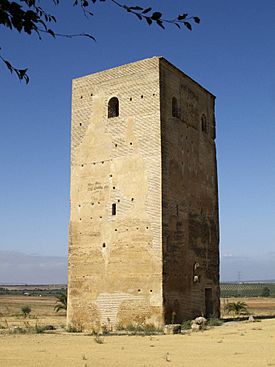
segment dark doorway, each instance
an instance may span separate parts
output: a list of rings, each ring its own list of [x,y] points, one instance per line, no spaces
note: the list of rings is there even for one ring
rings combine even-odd
[[[212,292],[212,288],[205,288],[205,317],[207,318],[211,318],[209,317],[213,316],[213,303]]]

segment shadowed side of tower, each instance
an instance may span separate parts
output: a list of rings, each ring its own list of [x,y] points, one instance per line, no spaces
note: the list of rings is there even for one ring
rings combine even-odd
[[[162,229],[163,251],[163,292],[166,323],[177,322],[203,315],[208,317],[212,315],[219,316],[219,239],[218,206],[217,173],[215,139],[215,117],[214,113],[215,97],[193,80],[162,58],[160,59],[161,111],[162,159]]]

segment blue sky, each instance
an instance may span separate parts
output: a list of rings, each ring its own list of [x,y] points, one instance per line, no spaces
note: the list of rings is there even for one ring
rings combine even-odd
[[[162,55],[217,96],[216,109],[222,267],[228,257],[232,260],[248,256],[253,261],[260,258],[268,261],[274,256],[275,246],[275,35],[274,21],[275,4],[273,0],[248,0],[236,1],[206,0],[180,1],[150,0],[127,2],[132,4],[151,5],[170,16],[186,11],[201,18],[201,24],[195,26],[193,31],[179,30],[171,26],[165,31],[153,26],[149,28],[146,24],[108,3],[99,3],[94,6],[94,18],[87,19],[66,1],[60,7],[52,8],[58,19],[57,31],[67,33],[89,32],[96,37],[97,43],[87,39],[55,39],[45,36],[41,42],[36,36],[30,37],[2,29],[1,46],[3,55],[18,67],[28,67],[31,80],[28,86],[20,82],[0,64],[0,163],[1,167],[0,176],[1,228],[0,251],[12,251],[45,256],[62,257],[67,255],[67,237],[69,217],[69,174],[71,82],[73,78],[152,56]],[[243,278],[253,278],[253,266],[243,274]],[[237,280],[237,270],[232,265],[231,278]],[[267,276],[275,278],[275,269]]]

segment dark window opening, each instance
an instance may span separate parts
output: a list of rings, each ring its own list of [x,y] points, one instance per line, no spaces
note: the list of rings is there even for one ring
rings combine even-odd
[[[201,128],[204,133],[207,133],[208,131],[207,120],[205,115],[204,113],[201,117]]]
[[[112,215],[116,215],[116,205],[114,202],[112,205]]]
[[[172,99],[172,117],[176,117],[177,118],[179,117],[179,113],[178,102],[176,98],[174,96]]]
[[[109,100],[108,105],[108,118],[110,118],[119,116],[119,102],[118,98],[114,97],[113,97]]]

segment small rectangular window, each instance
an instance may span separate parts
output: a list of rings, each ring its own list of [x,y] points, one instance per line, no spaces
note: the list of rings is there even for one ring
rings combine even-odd
[[[112,215],[116,215],[116,205],[114,202],[112,205]]]

